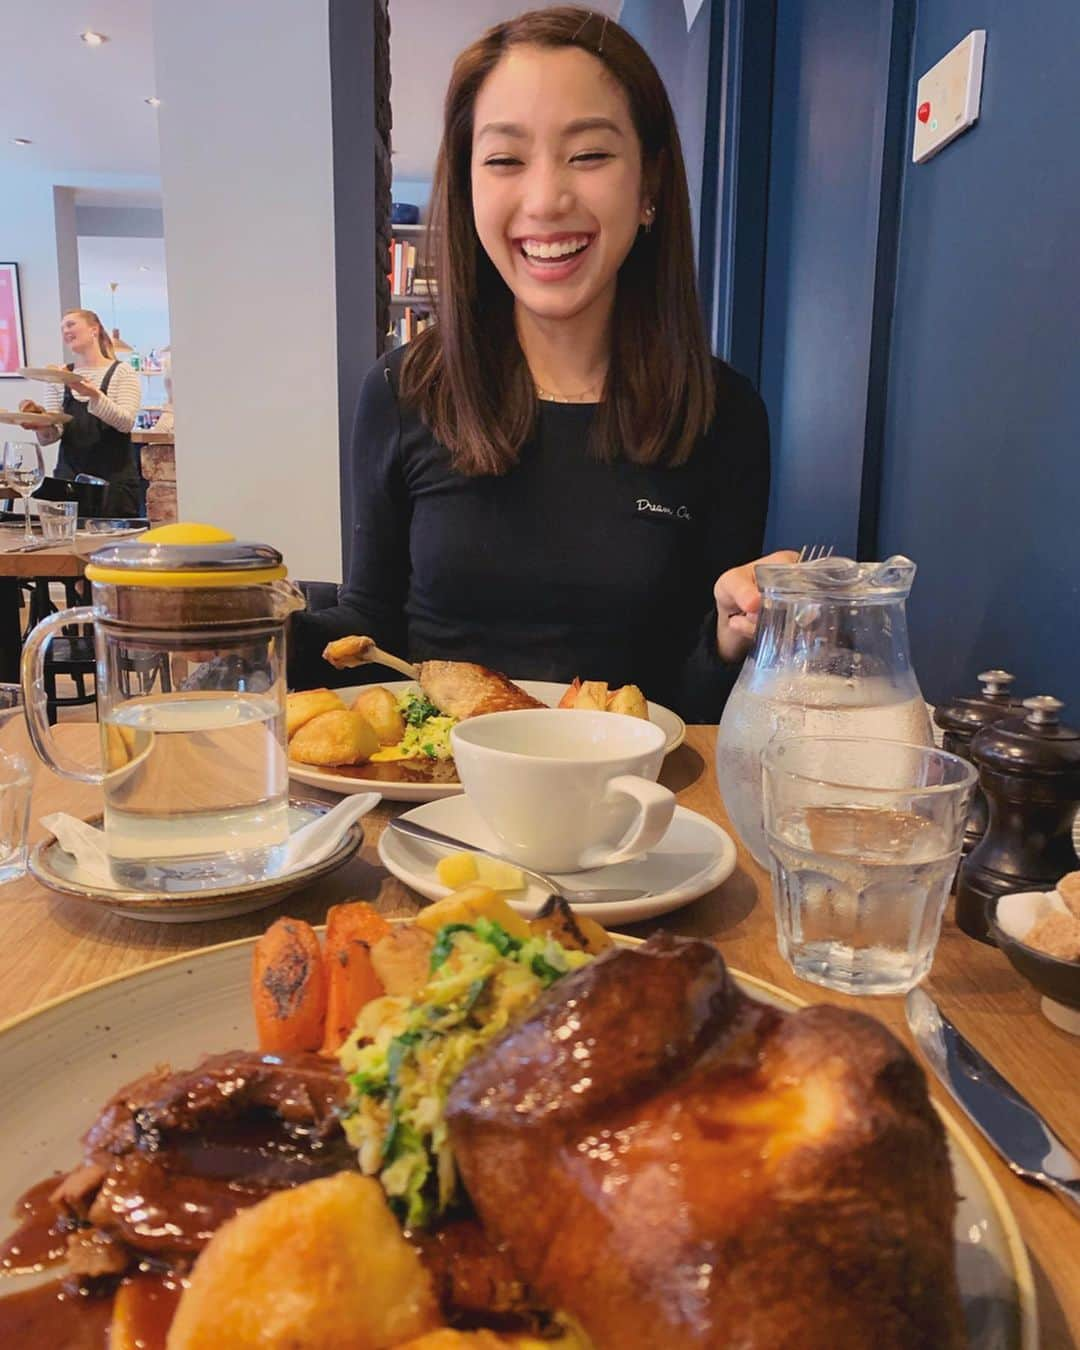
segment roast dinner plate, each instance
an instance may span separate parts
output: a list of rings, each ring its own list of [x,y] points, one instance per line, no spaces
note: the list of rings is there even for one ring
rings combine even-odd
[[[44,428],[63,425],[72,420],[71,415],[60,412],[24,412],[18,411],[0,410],[0,423],[12,425],[23,425],[35,428]]]
[[[73,1167],[80,1161],[79,1140],[114,1091],[159,1064],[168,1063],[178,1069],[194,1065],[203,1055],[257,1045],[249,990],[253,937],[170,959],[94,984],[0,1026],[0,1081],[19,1087],[0,1096],[0,1138],[4,1139],[5,1165],[0,1182],[0,1212],[9,1217],[17,1199],[33,1181]],[[994,1176],[947,1113],[942,1112],[959,1201],[954,1227],[960,1288],[967,1321],[969,1350],[1038,1350],[1037,1312],[1031,1269],[1017,1224]],[[789,1011],[803,1003],[760,979],[731,972],[748,994]],[[55,1270],[36,1276],[0,1280],[0,1293],[13,1293],[36,1280],[55,1277]],[[867,1326],[867,1345],[873,1345],[874,1327]]]
[[[377,789],[385,799],[423,803],[458,795],[463,791],[459,782],[397,781],[380,778],[370,770],[395,769],[409,761],[399,761],[391,764],[334,768],[322,768],[289,760],[290,775],[300,783],[345,795]],[[664,730],[666,738],[665,755],[682,744],[686,734],[686,726],[682,718],[667,708],[649,701],[649,719]],[[519,688],[549,706],[556,706],[566,692],[569,683],[522,680],[514,680]],[[396,696],[418,688],[415,680],[377,681]],[[335,690],[347,704],[371,685],[358,685]]]
[[[102,883],[85,875],[75,857],[63,849],[54,837],[39,842],[28,858],[28,870],[45,887],[64,896],[135,919],[168,923],[198,922],[239,916],[270,906],[313,881],[332,872],[349,860],[360,846],[364,838],[362,822],[357,820],[346,832],[332,854],[321,861],[277,877],[219,889],[181,892],[140,891]],[[290,833],[325,814],[329,807],[322,803],[291,799],[289,807]],[[91,825],[101,825],[101,816],[90,818]]]
[[[722,884],[736,868],[736,847],[729,834],[707,817],[677,805],[670,828],[656,848],[636,859],[576,873],[552,876],[566,900],[573,906],[575,889],[640,889],[648,893],[637,899],[614,902],[588,902],[579,909],[608,928],[637,923],[685,906]],[[448,852],[386,828],[379,837],[379,858],[390,872],[427,899],[436,900],[450,893],[436,878],[435,866]],[[405,813],[404,818],[490,851],[500,852],[500,841],[479,816],[468,797],[460,793],[449,800],[427,803]],[[512,907],[525,914],[534,914],[550,893],[532,884],[518,896],[507,896]]]
[[[77,382],[82,378],[65,367],[28,367],[20,369],[18,373],[24,379],[53,384],[66,385],[71,385]]]

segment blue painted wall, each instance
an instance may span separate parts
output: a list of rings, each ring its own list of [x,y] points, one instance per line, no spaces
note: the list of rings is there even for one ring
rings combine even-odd
[[[920,0],[911,84],[974,27],[988,30],[981,114],[976,126],[922,166],[906,163],[881,486],[879,552],[907,552],[920,566],[910,607],[914,656],[924,691],[933,702],[975,686],[975,673],[995,664],[1014,670],[1023,693],[1050,692],[1070,702],[1065,718],[1080,725],[1080,154],[1076,146],[1080,119],[1080,5],[1070,0]]]
[[[676,118],[686,165],[695,238],[698,230],[705,149],[712,0],[704,0],[688,31],[684,0],[625,0],[618,20],[645,48],[662,77]]]
[[[772,548],[826,542],[850,557],[856,552],[871,405],[872,341],[879,314],[879,227],[883,196],[888,199],[888,95],[895,43],[893,26],[904,0],[777,0],[760,390],[771,415],[773,473],[768,542]]]

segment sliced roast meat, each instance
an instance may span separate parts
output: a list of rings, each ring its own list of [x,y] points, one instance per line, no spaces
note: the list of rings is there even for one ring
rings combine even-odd
[[[273,1056],[239,1051],[209,1057],[192,1069],[174,1073],[162,1066],[116,1092],[84,1137],[85,1161],[58,1184],[50,1197],[56,1208],[73,1216],[80,1226],[67,1240],[72,1271],[86,1277],[120,1273],[141,1257],[181,1267],[191,1262],[219,1225],[238,1211],[274,1191],[357,1166],[356,1157],[343,1136],[338,1113],[347,1098],[347,1086],[338,1065],[311,1054]]]

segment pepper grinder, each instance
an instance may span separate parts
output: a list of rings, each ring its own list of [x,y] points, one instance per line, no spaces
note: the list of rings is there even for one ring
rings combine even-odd
[[[1006,893],[1050,890],[1077,863],[1071,840],[1071,826],[1080,803],[1080,732],[1058,721],[1063,702],[1047,695],[1023,700],[1026,715],[993,723],[977,733],[971,743],[971,752],[989,808],[986,833],[961,865],[957,889],[956,922],[971,937],[989,943],[987,903]]]
[[[977,675],[982,689],[978,694],[957,697],[953,702],[936,707],[933,719],[936,725],[944,731],[943,749],[971,762],[971,743],[975,735],[985,727],[1006,717],[1023,715],[1023,703],[1009,694],[1009,687],[1016,677],[1003,670],[989,670]],[[963,837],[962,854],[966,856],[985,834],[988,817],[987,800],[980,786],[975,787]]]

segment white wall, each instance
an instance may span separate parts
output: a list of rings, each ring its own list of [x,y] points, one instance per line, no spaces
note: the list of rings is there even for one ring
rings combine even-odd
[[[161,161],[178,451],[177,476],[181,516],[211,522],[282,549],[292,577],[340,580],[339,484],[328,12],[310,0],[154,1],[153,15]]]
[[[4,173],[2,184],[3,209],[0,213],[0,260],[18,262],[27,363],[41,365],[61,360],[63,355],[59,334],[61,303],[59,289],[53,185],[49,174],[13,173]],[[5,377],[0,382],[0,407],[14,411],[23,398],[42,398],[43,386]],[[5,427],[1,438],[28,439],[32,433]],[[55,452],[49,452],[49,468],[55,457]]]
[[[96,186],[120,189],[151,184],[155,181],[142,177],[12,169],[6,166],[0,173],[0,260],[18,262],[27,358],[28,364],[43,365],[68,359],[60,339],[61,302],[59,279],[54,185],[61,184],[71,187]],[[41,398],[43,386],[7,378],[0,380],[0,407],[14,409],[23,398]],[[19,440],[31,435],[16,428],[4,428],[4,436]],[[47,451],[47,467],[51,467],[56,452]]]

